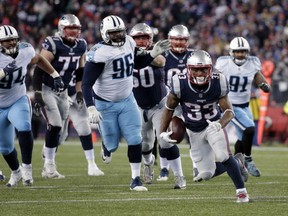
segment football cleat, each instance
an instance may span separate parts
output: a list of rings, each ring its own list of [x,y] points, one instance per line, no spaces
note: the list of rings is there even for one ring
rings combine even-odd
[[[33,182],[32,171],[32,165],[31,164],[28,166],[23,167],[22,165],[22,181],[24,186],[32,186],[32,185],[34,181]]]
[[[22,176],[22,172],[20,167],[17,169],[19,170],[13,171],[11,173],[10,179],[6,185],[8,187],[16,187],[19,181],[21,180]]]
[[[1,170],[0,171],[0,181],[5,181],[5,177],[6,179],[5,174],[4,176]]]
[[[49,178],[60,179],[65,178],[65,176],[60,174],[56,169],[56,165],[53,163],[45,163],[43,168],[42,175],[43,178]]]
[[[167,181],[169,176],[169,170],[166,168],[162,168],[160,171],[160,175],[158,176],[157,181]]]
[[[236,192],[237,199],[236,202],[239,203],[248,203],[249,201],[249,196],[246,190],[247,189],[242,189],[244,190],[238,190],[240,191]]]
[[[234,156],[235,159],[239,165],[241,175],[244,182],[247,182],[248,180],[249,174],[247,168],[245,166],[245,162],[244,157],[242,153],[238,153],[235,155]]]
[[[152,160],[150,164],[144,164],[143,169],[143,175],[144,183],[149,184],[151,184],[153,180],[154,174],[154,168],[153,168],[155,160],[155,157],[152,153]]]
[[[91,176],[103,176],[104,174],[105,173],[101,171],[96,164],[97,163],[92,163],[94,164],[89,164],[88,167],[88,175]]]
[[[131,180],[130,186],[130,190],[137,191],[148,191],[148,189],[142,185],[142,184],[141,180],[139,176],[137,176],[137,177]]]
[[[104,144],[103,143],[102,141],[101,156],[101,157],[103,161],[103,163],[108,164],[111,162],[112,158],[112,153],[108,151]]]
[[[245,165],[249,173],[250,174],[255,177],[259,177],[261,176],[261,172],[260,171],[256,166],[253,160],[249,161],[245,160]]]
[[[175,184],[174,185],[174,189],[186,189],[186,180],[184,176],[175,176],[174,179]]]

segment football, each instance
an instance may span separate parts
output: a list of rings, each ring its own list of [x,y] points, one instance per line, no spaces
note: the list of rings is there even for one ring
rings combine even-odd
[[[182,119],[176,116],[175,116],[173,117],[172,117],[171,121],[170,121],[168,130],[173,132],[170,136],[172,140],[177,140],[177,144],[181,142],[184,138],[185,137],[186,129],[185,124]]]

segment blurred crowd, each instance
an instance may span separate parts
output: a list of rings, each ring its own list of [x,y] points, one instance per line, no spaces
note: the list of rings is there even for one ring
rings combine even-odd
[[[129,31],[132,26],[139,22],[144,22],[152,27],[155,35],[154,41],[161,39],[166,38],[168,32],[173,25],[180,24],[186,25],[190,31],[191,35],[190,43],[192,48],[206,50],[210,53],[214,60],[219,56],[228,54],[228,45],[232,38],[236,36],[243,36],[249,41],[251,48],[251,55],[257,55],[262,61],[269,60],[273,61],[275,65],[275,70],[272,76],[273,84],[272,82],[273,89],[270,104],[284,104],[288,98],[288,54],[287,56],[288,26],[287,22],[288,16],[288,1],[274,0],[182,0],[148,0],[144,1],[134,0],[88,0],[84,1],[76,0],[21,0],[0,0],[0,16],[1,24],[8,24],[13,26],[17,29],[22,41],[26,41],[32,44],[37,50],[41,49],[41,43],[46,36],[54,34],[57,30],[58,19],[65,13],[72,13],[78,16],[82,25],[82,35],[87,41],[89,47],[101,40],[99,29],[100,23],[105,16],[113,14],[119,16],[124,20]]]

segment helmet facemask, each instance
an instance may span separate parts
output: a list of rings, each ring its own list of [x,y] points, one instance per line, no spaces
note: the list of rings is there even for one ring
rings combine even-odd
[[[124,45],[126,38],[126,31],[122,30],[118,31],[109,31],[109,29],[107,32],[107,36],[105,37],[109,38],[110,43],[114,46],[119,46],[119,47]]]
[[[176,53],[180,53],[180,54],[186,51],[189,45],[189,38],[179,37],[169,37],[169,40],[171,44],[171,50]]]
[[[204,85],[209,83],[211,79],[212,70],[212,66],[210,65],[196,66],[192,65],[194,66],[187,66],[188,68],[188,73],[189,79],[192,84],[199,85]]]

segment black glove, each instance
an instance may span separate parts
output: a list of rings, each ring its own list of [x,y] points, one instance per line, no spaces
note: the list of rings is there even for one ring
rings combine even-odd
[[[36,91],[34,95],[34,100],[35,104],[34,105],[35,114],[38,116],[39,116],[41,112],[41,109],[44,105],[45,107],[45,104],[42,97],[42,93],[38,91]]]
[[[64,92],[64,84],[60,76],[55,78],[54,79],[54,86],[53,91],[57,92],[58,93],[62,92],[63,90]]]
[[[259,86],[263,91],[267,93],[268,92],[270,92],[271,86],[267,83],[264,82],[259,85]]]
[[[84,102],[83,95],[81,91],[80,91],[76,93],[76,101],[79,106],[82,106]]]
[[[3,69],[3,70],[5,74],[5,76],[9,75],[13,73],[17,67],[16,65],[16,61],[15,60],[10,63],[4,68]]]

